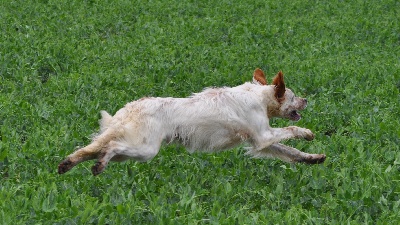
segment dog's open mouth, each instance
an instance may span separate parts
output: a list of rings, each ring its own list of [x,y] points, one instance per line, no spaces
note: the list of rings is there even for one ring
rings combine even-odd
[[[291,120],[296,121],[297,121],[301,119],[301,115],[297,112],[299,111],[294,110],[290,112],[289,116]]]

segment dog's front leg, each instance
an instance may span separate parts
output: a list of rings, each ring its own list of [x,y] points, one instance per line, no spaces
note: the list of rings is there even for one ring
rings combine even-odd
[[[308,129],[295,126],[288,126],[290,127],[278,128],[268,128],[270,129],[264,131],[261,136],[256,139],[256,149],[263,149],[273,144],[281,142],[283,140],[294,138],[303,138],[309,141],[313,140],[314,138],[314,134]]]
[[[310,164],[317,164],[322,163],[326,160],[326,155],[322,154],[311,154],[300,151],[298,149],[287,146],[279,143],[275,143],[266,148],[256,151],[253,150],[247,153],[254,156],[255,157],[275,157],[280,159],[286,162],[294,163],[299,162]]]

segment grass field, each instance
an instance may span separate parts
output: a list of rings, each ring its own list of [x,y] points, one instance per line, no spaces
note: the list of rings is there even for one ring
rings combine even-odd
[[[396,0],[312,1],[293,0],[193,1],[164,0],[157,1],[39,0],[33,1],[5,0],[0,6],[0,224],[396,224],[400,223],[400,2]],[[278,160],[249,158],[242,147],[218,154],[190,154],[178,146],[164,146],[157,157],[147,163],[128,162],[120,164],[112,163],[103,174],[93,178],[90,171],[93,162],[84,162],[62,177],[56,173],[58,163],[76,148],[89,143],[91,135],[98,130],[99,110],[114,113],[128,102],[146,96],[168,96],[183,97],[202,90],[205,86],[234,86],[250,80],[256,66],[265,70],[270,78],[281,69],[285,73],[287,86],[310,101],[308,107],[302,114],[304,119],[296,123],[278,119],[272,121],[273,126],[297,125],[309,128],[317,135],[313,142],[287,140],[287,144],[312,153],[325,153],[328,158],[323,165],[291,165]]]

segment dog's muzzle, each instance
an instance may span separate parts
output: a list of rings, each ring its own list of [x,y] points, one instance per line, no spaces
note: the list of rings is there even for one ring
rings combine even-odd
[[[301,114],[299,114],[297,110],[292,110],[294,111],[291,111],[289,115],[289,119],[295,121],[299,121],[301,118]]]

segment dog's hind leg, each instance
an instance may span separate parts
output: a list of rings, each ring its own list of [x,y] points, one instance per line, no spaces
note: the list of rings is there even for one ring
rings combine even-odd
[[[266,148],[259,150],[251,150],[247,153],[255,157],[275,157],[287,162],[300,162],[308,164],[319,164],[324,162],[326,158],[326,155],[322,154],[311,154],[302,152],[295,148],[294,148],[279,143],[273,144]]]
[[[97,158],[98,151],[93,151],[92,148],[93,146],[90,145],[83,148],[79,149],[72,154],[70,155],[58,165],[58,172],[59,174],[63,174],[67,172],[73,168],[75,166],[81,162]]]
[[[161,141],[157,142],[152,142],[152,144],[144,144],[140,146],[129,146],[128,143],[122,142],[116,142],[112,141],[109,146],[105,149],[99,155],[98,160],[92,168],[92,174],[96,176],[97,175],[104,171],[110,160],[111,161],[122,161],[128,159],[133,159],[137,161],[144,162],[149,160],[155,157],[158,153],[161,145]]]
[[[58,172],[59,174],[63,174],[70,170],[75,166],[81,162],[94,159],[99,157],[98,156],[102,150],[110,141],[114,139],[119,135],[118,131],[112,129],[108,129],[103,133],[98,136],[92,143],[85,147],[78,150],[71,154],[64,160],[58,165]]]

